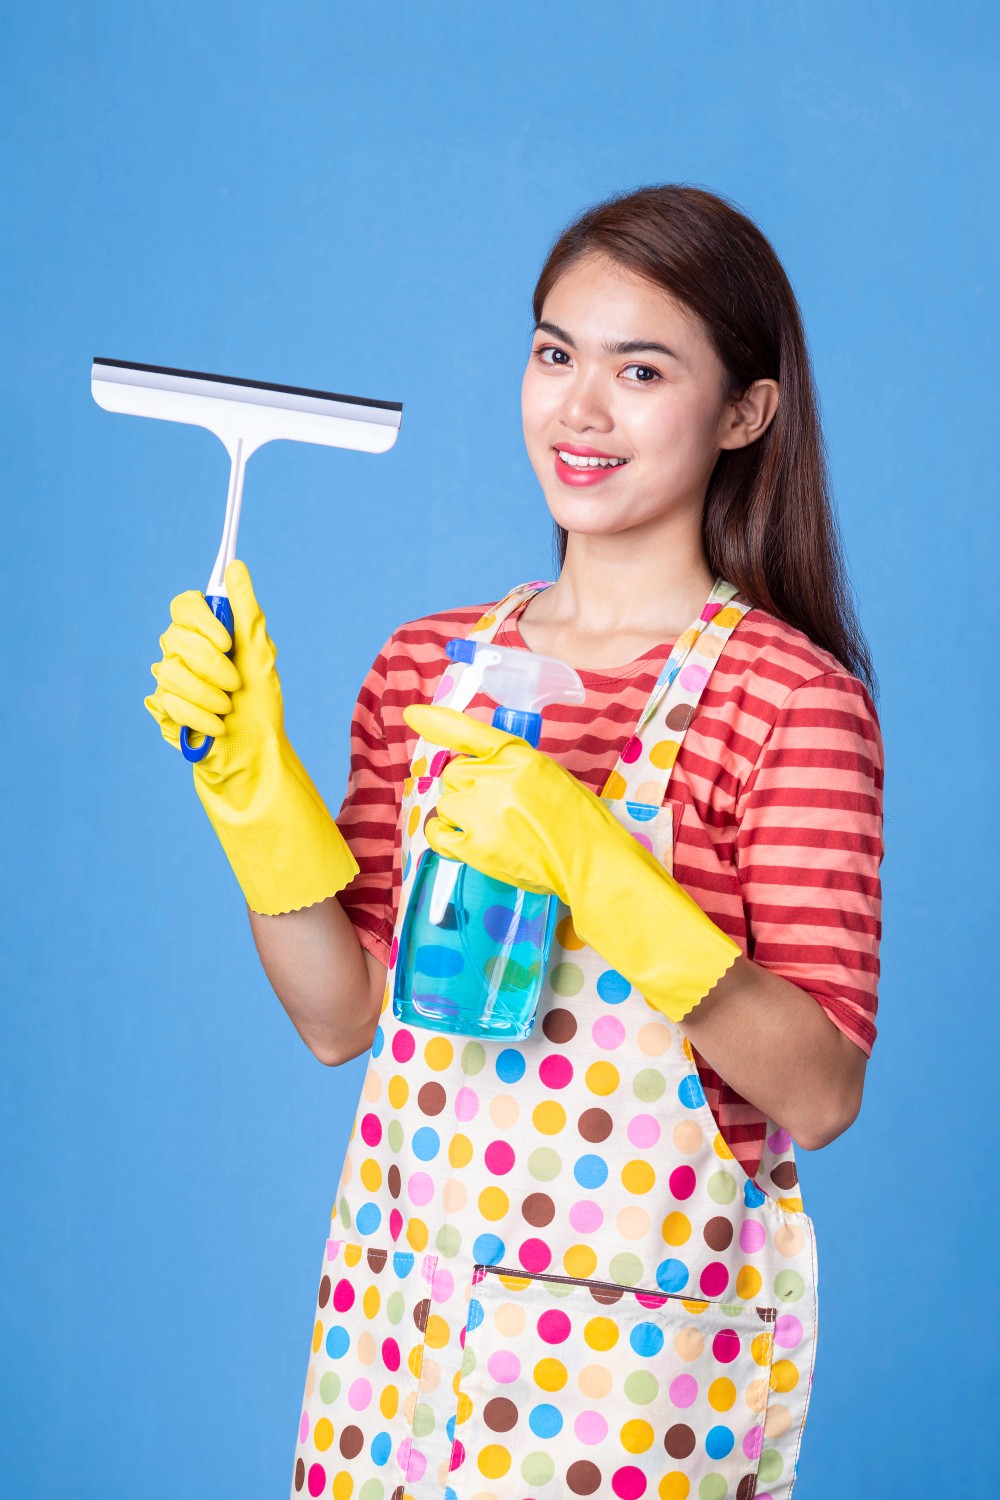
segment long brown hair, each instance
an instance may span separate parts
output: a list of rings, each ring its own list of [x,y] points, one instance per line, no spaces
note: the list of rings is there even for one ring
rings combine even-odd
[[[756,605],[798,628],[876,693],[877,685],[868,647],[857,619],[829,488],[825,451],[808,352],[797,300],[774,249],[759,228],[729,200],[694,186],[668,184],[619,193],[584,211],[557,238],[539,275],[531,303],[536,324],[541,318],[545,298],[563,272],[585,254],[599,254],[664,289],[699,317],[725,370],[727,400],[737,399],[756,379],[771,378],[780,382],[778,410],[762,437],[744,448],[721,451],[708,485],[703,516],[703,542],[709,567],[734,585]],[[567,532],[557,525],[558,566],[565,561]]]

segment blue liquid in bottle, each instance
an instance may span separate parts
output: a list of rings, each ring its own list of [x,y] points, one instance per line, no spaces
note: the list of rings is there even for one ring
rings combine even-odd
[[[394,1014],[405,1022],[455,1034],[514,1039],[526,1038],[532,1029],[552,939],[558,902],[554,895],[530,892],[493,879],[467,864],[452,861],[427,848],[420,857],[398,949],[394,990]]]
[[[405,1023],[455,1034],[521,1041],[533,1028],[560,901],[554,894],[531,892],[487,876],[473,867],[426,849],[420,855],[399,941],[393,988],[393,1014]],[[551,702],[583,703],[585,690],[576,671],[561,660],[529,652],[453,639],[447,646],[451,659],[478,664],[484,689],[499,703],[492,724],[539,746],[542,722],[539,708]]]

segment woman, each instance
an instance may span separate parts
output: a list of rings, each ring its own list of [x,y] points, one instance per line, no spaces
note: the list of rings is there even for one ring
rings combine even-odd
[[[850,607],[827,492],[809,363],[794,294],[768,241],[732,204],[701,190],[667,185],[618,196],[588,211],[558,238],[539,277],[522,402],[527,450],[559,532],[558,579],[515,587],[499,603],[451,609],[400,626],[376,657],[354,710],[349,791],[335,823],[285,737],[273,649],[243,563],[226,572],[236,620],[234,643],[194,590],[175,598],[149,707],[175,745],[181,724],[217,737],[194,782],[245,892],[261,961],[303,1040],[327,1064],[372,1050],[325,1254],[291,1493],[455,1500],[533,1496],[788,1497],[811,1390],[817,1321],[815,1233],[798,1194],[793,1142],[817,1150],[856,1119],[875,1028],[880,908],[882,753],[867,652]],[[405,1027],[395,1019],[387,980],[417,860],[427,846],[563,902],[534,1030],[522,1044],[489,1043]],[[548,710],[539,749],[490,727],[492,704],[451,668],[444,644],[456,634],[561,657],[581,672],[587,702]]]

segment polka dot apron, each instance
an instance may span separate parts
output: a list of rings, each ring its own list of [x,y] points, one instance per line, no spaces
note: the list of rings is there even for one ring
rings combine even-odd
[[[757,1181],[749,1179],[717,1130],[684,1030],[652,1006],[575,934],[568,907],[560,910],[534,1029],[520,1042],[481,1040],[405,1026],[394,1018],[390,998],[399,934],[449,751],[420,739],[404,790],[401,814],[404,875],[382,1011],[342,1172],[323,1260],[291,1493],[351,1500],[688,1500],[784,1500],[791,1495],[812,1380],[817,1320],[817,1268],[813,1224],[801,1207],[792,1141],[770,1120]],[[664,797],[678,749],[718,656],[751,604],[720,578],[699,617],[679,639],[602,793],[619,821],[671,870],[675,805]],[[433,700],[462,710],[478,691],[475,663],[449,665]],[[519,585],[473,627],[469,638],[489,642],[512,609],[547,583]]]

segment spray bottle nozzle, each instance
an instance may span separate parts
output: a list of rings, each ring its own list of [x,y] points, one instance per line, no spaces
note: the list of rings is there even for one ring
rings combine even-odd
[[[450,660],[474,663],[479,672],[481,689],[498,704],[493,716],[493,726],[519,736],[537,748],[541,732],[541,711],[553,702],[580,704],[586,700],[583,683],[576,671],[561,659],[524,650],[457,638],[447,642],[446,650]]]

